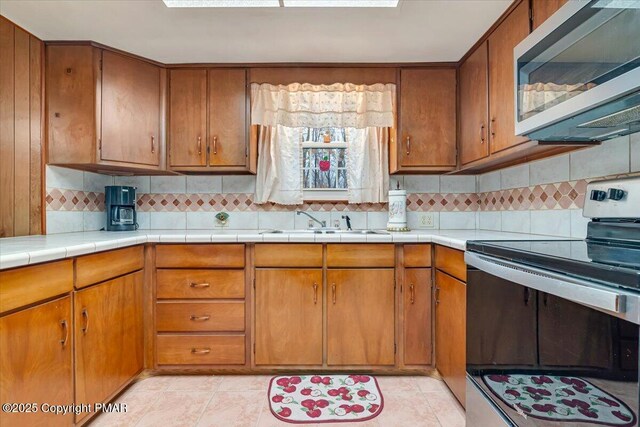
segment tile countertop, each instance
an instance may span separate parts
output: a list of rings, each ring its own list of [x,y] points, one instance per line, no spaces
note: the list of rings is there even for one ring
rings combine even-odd
[[[128,232],[111,232],[99,231],[30,236],[0,239],[0,269],[4,269],[50,261],[150,242],[163,243],[212,243],[251,242],[339,242],[356,243],[360,242],[381,243],[387,242],[404,243],[435,243],[465,251],[467,241],[474,240],[566,240],[570,238],[518,233],[482,230],[416,230],[404,233],[374,234],[365,235],[349,234],[262,234],[257,230],[140,230]]]

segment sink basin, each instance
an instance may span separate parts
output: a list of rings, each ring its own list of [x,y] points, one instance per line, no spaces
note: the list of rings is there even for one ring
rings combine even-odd
[[[269,230],[261,232],[261,234],[360,234],[364,235],[371,234],[389,234],[385,231],[367,230],[351,230],[329,229],[317,229],[295,230],[284,230],[277,229],[273,230]]]

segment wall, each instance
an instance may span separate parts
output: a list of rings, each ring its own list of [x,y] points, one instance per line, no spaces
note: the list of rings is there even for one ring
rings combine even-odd
[[[42,205],[42,190],[43,93],[43,57],[44,47],[42,41],[0,16],[0,207],[0,237],[7,237],[43,233]]]
[[[594,178],[640,171],[640,133],[607,142],[600,146],[476,176],[417,175],[391,176],[390,187],[395,188],[397,182],[408,191],[408,224],[410,228],[420,229],[420,216],[427,212],[433,215],[434,229],[482,229],[583,237],[586,231],[586,221],[580,215],[587,182]],[[341,216],[348,212],[354,228],[385,229],[387,220],[386,204],[309,203],[302,206],[255,205],[252,201],[255,185],[255,176],[225,176],[113,177],[47,166],[47,217],[49,233],[101,229],[104,224],[104,185],[135,185],[138,189],[138,218],[141,229],[220,229],[214,217],[216,213],[224,211],[230,214],[228,229],[308,228],[308,217],[295,215],[295,209],[304,210],[331,224],[338,219],[344,227]]]

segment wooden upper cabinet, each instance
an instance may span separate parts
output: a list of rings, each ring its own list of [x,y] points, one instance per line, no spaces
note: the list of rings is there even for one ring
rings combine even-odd
[[[394,284],[394,269],[335,269],[327,271],[327,365],[395,365],[395,336],[394,315],[395,311]]]
[[[160,81],[160,69],[155,65],[108,51],[103,51],[102,60],[102,130],[101,159],[112,161],[158,166],[160,157],[160,116],[161,112]]]
[[[178,166],[206,166],[207,158],[206,154],[207,150],[207,71],[203,69],[187,69],[183,70],[171,70],[169,78],[170,89],[169,102],[169,142],[170,146],[169,163],[171,167]]]
[[[489,57],[489,120],[490,150],[493,154],[527,141],[526,137],[515,136],[514,87],[514,58],[513,50],[529,33],[529,0],[524,0],[514,9],[489,37],[488,41]]]
[[[400,93],[399,97],[400,109],[398,140],[396,144],[398,164],[394,166],[392,161],[391,172],[412,171],[419,172],[443,170],[453,170],[456,165],[456,72],[455,68],[421,69],[402,69],[400,76]],[[392,153],[391,158],[395,157]]]
[[[46,47],[46,88],[47,116],[49,133],[48,160],[51,164],[66,165],[88,170],[153,171],[163,168],[164,143],[161,131],[163,92],[165,71],[159,67],[146,61],[88,45],[54,45]]]
[[[29,403],[59,405],[70,405],[74,403],[73,387],[72,341],[73,337],[72,326],[71,299],[69,296],[20,311],[0,318],[0,395],[0,403]],[[14,413],[0,412],[0,425],[5,426],[73,426],[73,414],[54,415],[40,411],[34,413],[18,412]]]
[[[460,104],[460,124],[459,129],[460,161],[463,165],[489,156],[488,125],[488,57],[487,42],[485,41],[468,57],[460,67],[459,76]]]
[[[534,30],[552,15],[569,0],[531,0],[532,16],[532,25]]]
[[[140,372],[143,367],[143,302],[142,298],[143,272],[140,271],[78,291],[74,294],[76,394],[76,404],[101,402],[110,398]],[[77,416],[76,422],[86,417],[87,412]]]
[[[210,150],[209,165],[216,167],[246,167],[248,160],[247,105],[246,76],[246,69],[209,69],[208,74],[209,112],[209,134]]]

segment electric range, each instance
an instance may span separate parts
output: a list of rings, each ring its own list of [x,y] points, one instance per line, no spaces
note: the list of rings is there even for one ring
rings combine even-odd
[[[465,259],[468,265],[466,358],[467,362],[467,426],[547,426],[556,424],[637,426],[640,403],[640,386],[638,382],[640,322],[640,176],[588,183],[583,215],[589,219],[585,240],[501,241],[468,241]]]

